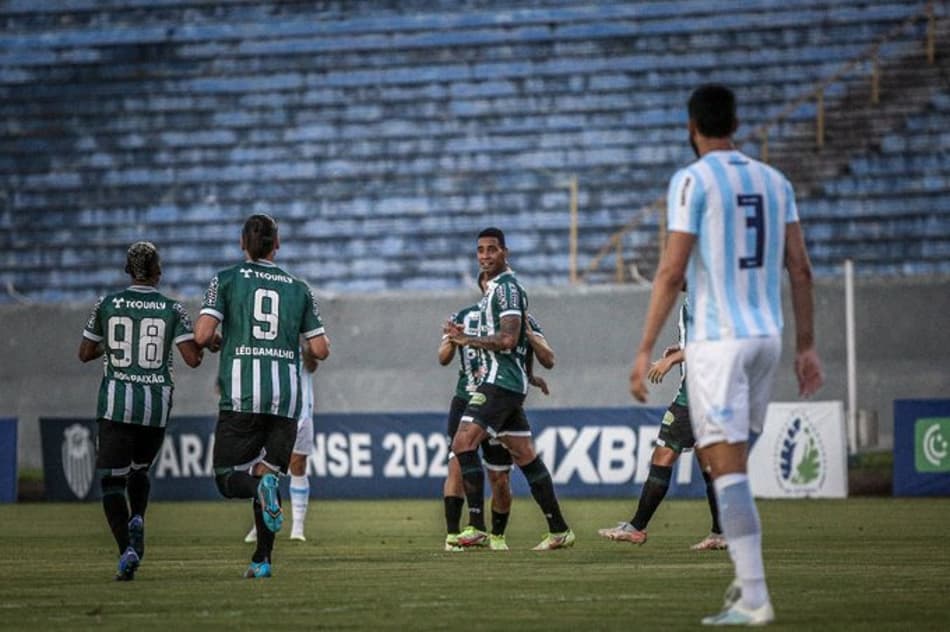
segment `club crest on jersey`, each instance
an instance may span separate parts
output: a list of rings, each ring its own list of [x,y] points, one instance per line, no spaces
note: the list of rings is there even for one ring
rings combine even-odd
[[[249,279],[253,273],[254,272],[252,269],[242,268],[238,270],[244,277],[245,279]]]
[[[113,305],[115,309],[120,309],[124,306],[125,302],[125,299],[121,297],[114,297],[112,300]]]
[[[84,499],[88,495],[95,474],[95,448],[90,437],[91,432],[87,427],[77,423],[70,426],[64,430],[61,450],[63,471],[70,490],[80,499]]]

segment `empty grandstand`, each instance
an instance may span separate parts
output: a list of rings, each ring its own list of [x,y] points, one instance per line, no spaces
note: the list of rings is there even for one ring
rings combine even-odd
[[[435,2],[206,2],[202,0],[33,2],[10,0],[0,7],[4,28],[0,40],[0,302],[85,300],[121,281],[119,261],[128,242],[147,237],[160,245],[166,261],[164,285],[172,293],[195,298],[212,271],[236,257],[238,221],[253,210],[268,210],[283,222],[282,261],[322,289],[349,291],[455,288],[470,284],[472,235],[485,224],[499,224],[508,232],[518,270],[530,284],[564,285],[579,270],[591,282],[616,278],[612,261],[592,266],[610,237],[640,214],[643,220],[621,235],[620,278],[649,273],[662,225],[659,209],[641,211],[661,196],[672,170],[690,160],[683,105],[690,90],[706,79],[729,83],[738,93],[747,152],[763,152],[793,175],[800,188],[802,214],[819,274],[833,274],[844,257],[857,259],[859,273],[887,276],[950,273],[950,160],[946,135],[950,106],[944,3],[847,0],[752,0],[585,3],[552,0]],[[789,105],[902,27],[901,31],[843,79],[826,87],[820,109],[812,99],[774,121]],[[577,258],[571,260],[571,182],[577,182]],[[875,72],[875,108],[855,119],[855,102],[865,102]],[[814,126],[820,112],[828,139],[816,147]],[[937,45],[933,64],[926,63],[927,38]],[[753,131],[770,124],[766,145]]]

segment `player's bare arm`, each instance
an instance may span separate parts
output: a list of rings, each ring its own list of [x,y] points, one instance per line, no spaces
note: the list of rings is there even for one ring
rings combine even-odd
[[[200,365],[203,357],[202,349],[196,344],[194,340],[187,340],[179,343],[177,345],[178,350],[184,361],[188,366],[194,368]]]
[[[79,360],[85,363],[100,357],[104,354],[105,350],[103,343],[101,341],[97,342],[87,338],[83,338],[79,347],[78,354]]]
[[[460,334],[453,335],[450,339],[458,346],[469,346],[490,351],[504,351],[513,349],[517,344],[521,327],[521,316],[510,315],[502,317],[498,333],[487,336],[471,336]]]
[[[664,353],[664,356],[653,363],[650,368],[648,373],[648,377],[651,383],[658,384],[673,367],[681,363],[685,360],[685,353],[683,349],[676,347],[674,351],[670,351],[669,347]]]
[[[220,344],[220,336],[217,332],[219,320],[209,314],[201,314],[195,323],[194,332],[194,341],[197,346],[201,348],[211,348],[217,338]]]
[[[785,252],[785,266],[790,276],[791,294],[796,330],[796,356],[794,366],[801,396],[811,396],[822,386],[823,380],[821,363],[815,347],[813,323],[814,308],[812,290],[812,272],[800,222],[786,223]]]
[[[315,373],[318,367],[318,359],[310,352],[309,345],[302,345],[302,360],[305,371],[309,373]]]
[[[549,395],[550,391],[546,381],[541,377],[535,375],[533,370],[534,366],[534,352],[527,355],[525,368],[528,378],[528,382],[530,385],[540,389],[544,395]]]
[[[642,337],[630,376],[630,390],[635,399],[645,403],[648,392],[645,379],[649,369],[652,352],[660,332],[682,288],[687,263],[696,239],[694,235],[685,232],[671,231],[668,238],[654,282]]]
[[[438,348],[438,360],[441,366],[446,366],[454,359],[456,346],[452,341],[448,334],[443,334],[443,335]]]
[[[319,334],[307,339],[307,343],[306,350],[318,361],[322,361],[328,358],[330,351],[330,342],[328,336],[325,334]]]
[[[529,328],[526,330],[528,341],[532,348],[535,356],[540,364],[546,369],[550,370],[555,366],[556,358],[554,350],[548,343],[545,337],[539,335]]]

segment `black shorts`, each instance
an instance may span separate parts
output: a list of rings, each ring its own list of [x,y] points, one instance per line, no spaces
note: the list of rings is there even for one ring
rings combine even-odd
[[[132,470],[147,470],[161,449],[165,435],[165,428],[127,423],[116,422],[106,419],[99,419],[98,446],[95,466],[99,470],[108,470],[111,476],[125,476]]]
[[[511,454],[496,438],[488,437],[481,444],[483,461],[487,468],[496,471],[507,471],[511,469],[513,462]],[[461,419],[468,404],[468,400],[455,395],[451,403],[448,420],[447,431],[450,446],[460,424]]]
[[[221,468],[238,467],[251,463],[261,457],[262,449],[266,452],[262,461],[286,474],[297,433],[297,420],[290,418],[268,414],[227,411],[220,411],[214,437],[213,466],[216,472]]]
[[[679,453],[684,450],[694,448],[695,442],[688,406],[684,406],[674,402],[669,407],[664,415],[657,440],[656,445],[667,447]]]
[[[461,422],[472,422],[477,424],[487,431],[492,437],[503,436],[531,436],[530,426],[523,410],[524,394],[501,388],[491,384],[481,384],[471,397],[461,418]]]

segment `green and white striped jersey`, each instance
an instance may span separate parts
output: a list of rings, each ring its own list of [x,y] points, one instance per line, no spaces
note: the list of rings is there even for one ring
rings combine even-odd
[[[298,371],[299,351],[299,336],[310,338],[325,334],[316,300],[307,284],[266,260],[244,262],[221,271],[212,279],[204,298],[201,314],[211,315],[221,323],[222,345],[219,362],[220,409],[238,412],[273,414],[296,421],[301,411],[300,378]]]
[[[97,417],[117,422],[165,428],[172,405],[173,383],[172,357],[175,345],[194,338],[192,325],[185,309],[177,302],[163,295],[152,286],[134,285],[122,291],[101,297],[94,307],[83,332],[84,338],[105,344],[104,373],[98,394]]]
[[[505,389],[526,394],[528,386],[528,379],[525,368],[525,360],[529,345],[526,335],[528,300],[525,290],[518,282],[513,272],[507,270],[488,282],[486,292],[479,304],[482,336],[494,335],[500,331],[501,320],[504,316],[517,315],[522,320],[517,344],[513,349],[502,351],[484,351],[484,356],[486,364],[484,382]]]
[[[485,361],[483,357],[483,350],[467,346],[463,346],[458,349],[460,365],[456,390],[456,396],[466,399],[476,390],[482,379],[485,365]],[[462,326],[466,335],[478,336],[480,331],[480,313],[478,305],[471,305],[452,315],[451,322]]]
[[[685,298],[680,310],[678,326],[679,332],[679,345],[681,349],[685,349],[687,337],[687,323],[689,318],[688,305],[688,299]],[[684,406],[688,406],[688,398],[686,380],[686,367],[685,362],[680,364],[681,380],[679,388],[675,398],[674,403]]]

